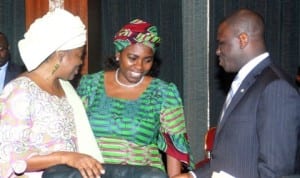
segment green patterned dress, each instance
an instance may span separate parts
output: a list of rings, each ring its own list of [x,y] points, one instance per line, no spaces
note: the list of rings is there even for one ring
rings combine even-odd
[[[82,98],[86,108],[90,123],[100,149],[101,149],[105,163],[125,164],[136,165],[147,165],[160,168],[165,170],[159,150],[167,153],[190,166],[190,150],[186,135],[186,130],[182,102],[177,89],[173,83],[168,83],[156,78],[153,79],[147,88],[137,100],[129,100],[111,97],[107,96],[104,86],[104,71],[83,76],[77,89],[78,93]]]

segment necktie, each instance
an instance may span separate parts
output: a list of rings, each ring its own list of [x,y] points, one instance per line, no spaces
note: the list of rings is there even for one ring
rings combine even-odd
[[[238,88],[240,84],[240,81],[238,76],[236,76],[231,84],[231,86],[230,90],[227,95],[225,102],[223,106],[221,115],[220,119],[221,121],[223,117],[226,110],[232,99]]]

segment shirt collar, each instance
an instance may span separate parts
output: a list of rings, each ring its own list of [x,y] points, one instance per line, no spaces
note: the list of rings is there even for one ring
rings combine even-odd
[[[0,70],[6,70],[8,65],[8,60],[4,65],[0,67]]]
[[[253,69],[261,62],[269,56],[269,53],[267,52],[265,52],[254,58],[247,63],[239,70],[238,75],[237,73],[239,80],[240,78],[240,81],[244,80],[244,79],[252,70]]]

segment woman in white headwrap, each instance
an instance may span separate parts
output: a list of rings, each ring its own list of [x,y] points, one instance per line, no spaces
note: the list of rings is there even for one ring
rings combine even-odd
[[[102,160],[101,154],[97,146],[86,117],[81,101],[68,81],[73,79],[78,72],[84,53],[84,48],[86,41],[86,32],[85,27],[80,18],[62,9],[58,9],[52,12],[49,12],[42,17],[36,20],[25,34],[23,39],[19,41],[19,50],[27,71],[6,86],[0,98],[0,178],[12,177],[16,177],[17,174],[21,174],[25,177],[41,177],[44,170],[50,167],[63,164],[73,168],[77,168],[83,177],[99,177],[104,170],[101,164]]]

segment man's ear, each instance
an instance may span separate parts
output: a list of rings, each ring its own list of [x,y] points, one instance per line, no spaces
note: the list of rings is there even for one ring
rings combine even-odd
[[[249,40],[249,35],[247,33],[243,32],[241,33],[240,33],[238,37],[240,42],[240,47],[241,49],[245,48],[248,44]]]

